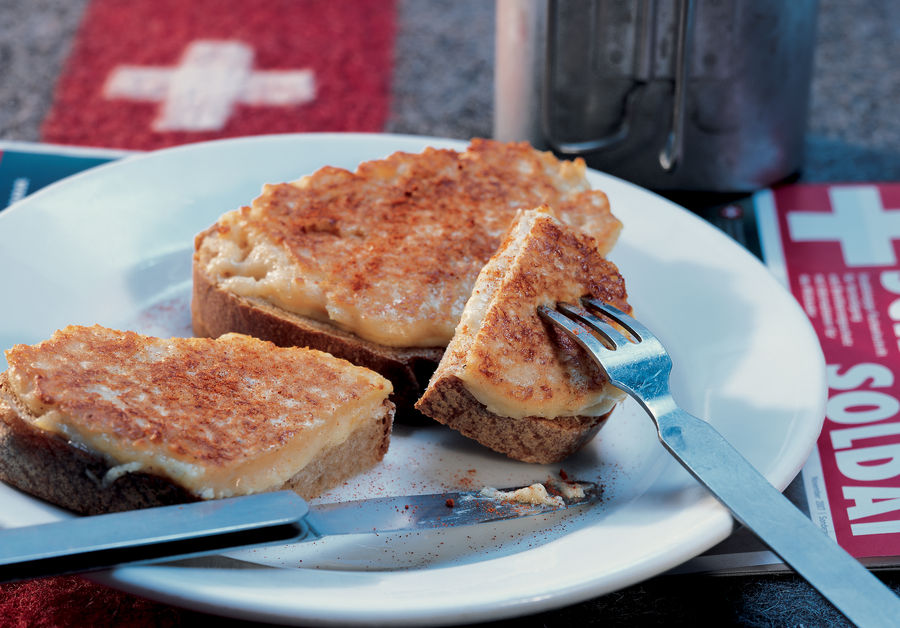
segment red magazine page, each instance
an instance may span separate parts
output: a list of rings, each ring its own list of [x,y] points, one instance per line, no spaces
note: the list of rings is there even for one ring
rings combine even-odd
[[[892,564],[900,553],[900,347],[900,266],[897,243],[900,238],[900,183],[791,184],[755,194],[754,203],[763,255],[768,266],[782,280],[802,305],[820,338],[827,365],[829,389],[825,423],[818,444],[802,472],[811,518],[852,554],[868,564]]]

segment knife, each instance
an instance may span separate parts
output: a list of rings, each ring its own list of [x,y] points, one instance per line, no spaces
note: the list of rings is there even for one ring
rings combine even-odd
[[[555,504],[531,504],[500,498],[489,490],[378,498],[322,504],[312,506],[291,490],[76,518],[51,523],[0,530],[0,583],[45,576],[98,570],[125,564],[141,564],[197,556],[256,545],[308,541],[331,535],[412,531],[461,526],[538,515],[596,502],[602,496],[598,484],[578,481],[582,495],[558,498]]]

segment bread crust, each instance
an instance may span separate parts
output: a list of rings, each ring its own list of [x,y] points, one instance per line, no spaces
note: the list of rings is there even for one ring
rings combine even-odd
[[[198,497],[167,478],[143,472],[123,473],[110,483],[102,481],[112,467],[103,457],[82,448],[54,433],[36,428],[21,417],[29,414],[9,388],[5,374],[0,374],[0,480],[34,496],[83,515],[97,514],[200,501]],[[345,442],[323,451],[280,488],[292,489],[306,499],[311,499],[348,478],[369,468],[382,459],[388,449],[393,415],[393,404],[385,399],[380,418],[353,432]]]
[[[30,494],[77,513],[89,515],[198,501],[196,496],[163,477],[141,472],[124,474],[104,487],[103,478],[111,467],[102,457],[76,446],[61,436],[34,427],[20,417],[28,412],[15,398],[9,389],[6,378],[3,374],[0,378],[0,480]]]
[[[569,416],[550,419],[536,416],[520,418],[505,417],[492,413],[469,392],[462,380],[449,373],[438,374],[416,406],[420,411],[451,428],[493,450],[524,462],[544,464],[558,462],[575,453],[591,440],[605,423],[611,412],[598,416]]]
[[[392,347],[376,344],[329,324],[291,313],[262,300],[242,297],[220,287],[205,270],[207,260],[196,253],[193,265],[193,288],[191,306],[193,331],[197,336],[216,337],[229,332],[237,332],[270,341],[279,346],[297,346],[317,349],[373,370],[392,382],[394,390],[390,398],[396,406],[397,419],[407,423],[420,423],[428,420],[414,409],[414,404],[426,387],[444,352],[443,347]],[[211,228],[197,235],[198,249],[200,241],[215,229]]]
[[[345,480],[372,467],[383,459],[389,447],[394,411],[393,402],[385,400],[383,404],[384,412],[379,421],[367,421],[365,426],[353,432],[345,442],[325,450],[315,458],[283,485],[283,489],[292,489],[306,499],[311,499],[336,486]],[[371,446],[374,440],[378,443],[376,447]]]

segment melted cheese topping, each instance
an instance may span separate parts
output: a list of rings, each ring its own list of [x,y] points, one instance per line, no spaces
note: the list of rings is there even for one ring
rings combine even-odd
[[[589,189],[583,161],[566,162],[524,144],[509,144],[475,139],[466,152],[427,149],[420,155],[397,153],[385,159],[361,164],[355,173],[329,166],[296,182],[267,186],[251,206],[225,214],[210,233],[198,239],[196,260],[205,260],[207,274],[221,286],[240,296],[263,299],[291,312],[329,323],[369,340],[386,346],[447,346],[480,269],[498,247],[517,210],[550,202],[563,221],[590,231],[604,255],[613,245],[621,227],[602,192]]]
[[[381,406],[391,391],[391,384],[378,374],[322,352],[298,348],[283,348],[240,334],[228,334],[218,339],[159,339],[101,328],[70,326],[35,346],[18,345],[7,351],[9,386],[31,413],[33,426],[59,434],[76,444],[105,457],[112,467],[102,481],[113,482],[120,474],[141,471],[165,476],[205,499],[260,492],[280,487],[326,447],[341,444],[363,421],[381,419]]]
[[[518,489],[514,491],[504,491],[491,487],[486,487],[479,493],[483,496],[499,500],[519,503],[557,507],[563,507],[565,503],[564,499],[559,496],[551,496],[543,484],[537,483],[532,485]]]
[[[624,283],[615,266],[600,255],[591,237],[562,223],[545,207],[521,213],[495,256],[484,266],[439,369],[448,369],[462,381],[471,394],[494,414],[518,418],[533,416],[552,418],[564,416],[599,416],[608,412],[625,395],[612,385],[582,349],[561,332],[547,326],[537,314],[537,305],[553,306],[560,301],[576,303],[581,296],[590,295],[630,313]]]
[[[547,481],[553,488],[557,492],[566,500],[574,500],[583,499],[586,495],[582,484],[575,482],[570,482],[558,481],[552,478]]]

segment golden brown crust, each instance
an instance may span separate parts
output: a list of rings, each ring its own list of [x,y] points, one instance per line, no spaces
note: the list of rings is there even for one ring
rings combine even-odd
[[[602,253],[610,251],[622,225],[611,213],[605,193],[589,188],[583,160],[561,161],[550,153],[538,151],[526,143],[505,143],[475,138],[465,152],[427,148],[420,154],[396,153],[384,159],[363,163],[353,172],[327,166],[298,182],[266,185],[261,195],[240,212],[240,232],[264,234],[268,241],[289,252],[303,282],[314,276],[324,300],[320,307],[334,320],[342,312],[364,312],[359,319],[348,314],[344,326],[360,335],[388,345],[444,346],[452,335],[460,313],[481,268],[498,247],[518,209],[529,209],[544,203],[551,205],[563,221],[591,233]],[[419,342],[406,342],[411,329],[438,322]],[[377,321],[378,336],[370,336],[359,329],[365,321]]]
[[[422,413],[507,456],[527,462],[557,462],[574,453],[592,438],[621,395],[575,342],[545,323],[538,314],[537,306],[552,306],[559,301],[575,302],[586,293],[630,312],[624,282],[614,266],[598,253],[590,236],[556,220],[546,206],[519,214],[502,246],[480,273],[454,337],[417,407]]]
[[[362,163],[355,172],[328,166],[297,182],[268,185],[250,206],[228,213],[195,239],[193,314],[194,333],[209,337],[235,330],[276,342],[317,348],[375,370],[393,382],[398,419],[409,423],[425,420],[413,407],[441,358],[480,268],[496,249],[517,210],[550,202],[564,221],[592,233],[601,252],[610,250],[622,226],[612,214],[605,193],[589,188],[583,160],[562,161],[525,143],[505,143],[475,138],[464,152],[428,148],[418,154],[399,152],[382,159]],[[289,268],[294,283],[283,279],[283,269]],[[215,252],[219,246],[233,247],[232,253]]]
[[[456,332],[472,339],[465,347],[455,342],[449,346],[446,361],[465,371],[460,377],[503,398],[506,403],[520,406],[537,415],[577,414],[608,394],[607,378],[581,348],[565,334],[545,324],[536,311],[539,306],[553,306],[560,301],[576,303],[581,296],[589,296],[630,313],[624,280],[615,265],[600,254],[592,237],[557,220],[545,206],[534,211],[523,212],[515,222],[501,248],[479,275],[475,288],[476,295],[467,307],[467,312],[481,313],[477,328],[468,328],[469,316],[464,316]],[[490,406],[490,400],[474,394]],[[489,303],[480,306],[489,295]]]
[[[594,437],[610,414],[594,417],[559,417],[552,419],[537,417],[514,418],[499,416],[490,412],[472,396],[461,380],[451,374],[445,374],[431,383],[424,395],[417,404],[417,408],[425,414],[487,447],[517,460],[532,463],[551,463],[558,462],[573,454]]]
[[[16,399],[7,385],[5,374],[0,374],[0,480],[39,498],[81,514],[89,515],[198,501],[197,497],[168,479],[144,472],[124,473],[111,482],[104,483],[103,479],[111,467],[103,458],[79,447],[57,435],[34,427],[20,417],[29,413]],[[366,470],[382,459],[388,449],[392,424],[392,404],[385,399],[380,418],[355,431],[345,442],[323,451],[280,488],[291,488],[307,499],[311,499],[348,478]]]
[[[105,442],[134,451],[153,450],[173,459],[210,468],[225,468],[244,463],[265,452],[274,451],[344,405],[375,397],[379,403],[390,391],[390,384],[372,372],[321,352],[277,347],[271,342],[237,334],[222,338],[158,338],[96,326],[68,326],[36,345],[18,344],[6,352],[11,380],[21,399],[36,416],[52,410],[65,416],[83,441],[109,454],[89,436],[101,432]]]
[[[241,297],[219,287],[205,271],[205,259],[195,257],[193,268],[193,292],[191,306],[193,329],[198,336],[215,337],[228,332],[237,332],[268,340],[279,346],[303,346],[321,350],[377,372],[392,382],[394,390],[390,398],[397,405],[397,419],[410,423],[426,419],[412,408],[443,355],[444,348],[427,347],[396,348],[372,343],[326,323],[293,314],[259,300]],[[198,239],[203,237],[207,231],[198,235]]]

